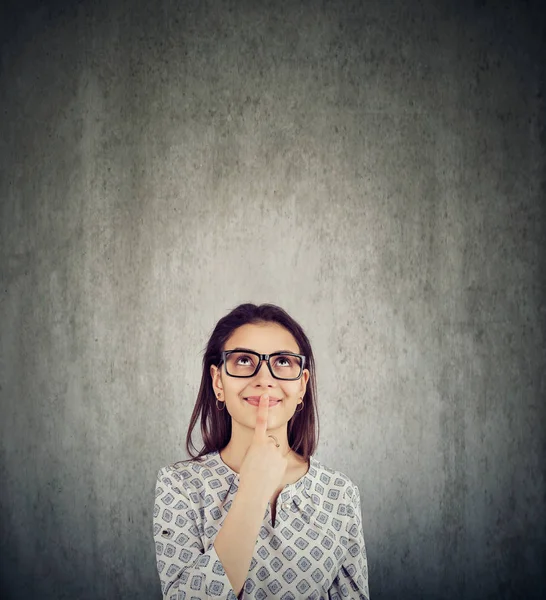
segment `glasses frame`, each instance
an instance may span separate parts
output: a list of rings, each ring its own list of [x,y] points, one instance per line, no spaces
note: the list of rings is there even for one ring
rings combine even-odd
[[[265,360],[271,374],[275,379],[285,381],[294,381],[301,378],[305,367],[306,359],[305,355],[288,352],[278,352],[270,354],[262,354],[252,351],[231,350],[229,351],[221,351],[221,359],[218,365],[219,368],[223,362],[225,365],[225,371],[228,376],[239,378],[249,378],[255,376],[261,367],[263,359]],[[226,360],[229,355],[236,352],[246,354],[251,354],[257,356],[259,359],[257,366],[253,374],[242,376],[233,375],[227,372],[227,365]],[[273,373],[270,362],[270,357],[274,356],[290,356],[299,357],[301,360],[301,367],[300,374],[294,378],[282,378],[278,377]]]

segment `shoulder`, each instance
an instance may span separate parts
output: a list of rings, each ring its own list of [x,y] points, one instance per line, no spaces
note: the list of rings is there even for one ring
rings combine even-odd
[[[339,498],[346,502],[355,502],[360,497],[358,486],[347,474],[340,470],[332,468],[313,458],[310,466],[315,468],[313,474],[316,481],[316,485],[317,491],[323,492],[325,496],[331,499],[335,499]]]
[[[183,492],[183,488],[187,492],[191,492],[198,491],[202,486],[202,480],[207,477],[207,471],[209,471],[208,462],[208,455],[197,460],[193,459],[182,460],[160,467],[157,473],[157,485],[172,489],[176,492]]]

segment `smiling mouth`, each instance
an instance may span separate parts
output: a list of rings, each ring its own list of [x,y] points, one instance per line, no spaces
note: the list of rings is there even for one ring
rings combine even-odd
[[[251,397],[249,398],[244,398],[245,401],[250,404],[254,406],[258,406],[259,404],[259,397],[258,399]],[[276,406],[274,405],[280,404],[281,400],[277,399],[273,400],[269,400],[269,407]]]

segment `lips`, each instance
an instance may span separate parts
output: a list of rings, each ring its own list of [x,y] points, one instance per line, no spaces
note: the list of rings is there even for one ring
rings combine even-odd
[[[254,400],[259,402],[261,396],[251,396],[244,399],[248,400]],[[269,402],[273,402],[273,401],[277,402],[281,400],[280,399],[276,397],[272,396],[269,396]]]
[[[252,405],[257,406],[259,405],[260,397],[261,396],[253,396],[245,398],[244,398],[248,403]],[[269,399],[269,407],[274,406],[280,403],[280,399],[272,396]]]

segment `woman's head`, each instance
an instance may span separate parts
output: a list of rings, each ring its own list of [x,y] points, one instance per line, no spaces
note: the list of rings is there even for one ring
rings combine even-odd
[[[268,429],[286,428],[288,442],[291,448],[306,459],[315,452],[318,439],[318,414],[316,408],[316,382],[314,358],[309,341],[302,328],[280,307],[270,304],[255,305],[248,303],[237,307],[218,322],[205,349],[201,384],[196,404],[191,418],[185,446],[191,458],[198,458],[212,451],[223,449],[230,440],[232,433],[232,419],[243,427],[254,428],[257,410],[244,399],[250,396],[259,396],[265,392],[280,399],[280,403],[268,411]],[[271,357],[272,374],[265,361],[261,362],[257,372],[258,357],[243,351],[225,355],[226,361],[222,360],[222,352],[242,348],[262,354],[282,352],[282,355]],[[194,447],[191,436],[199,415],[204,446],[197,456],[192,455],[190,447]],[[305,357],[302,365],[300,358],[293,355],[301,355]]]

